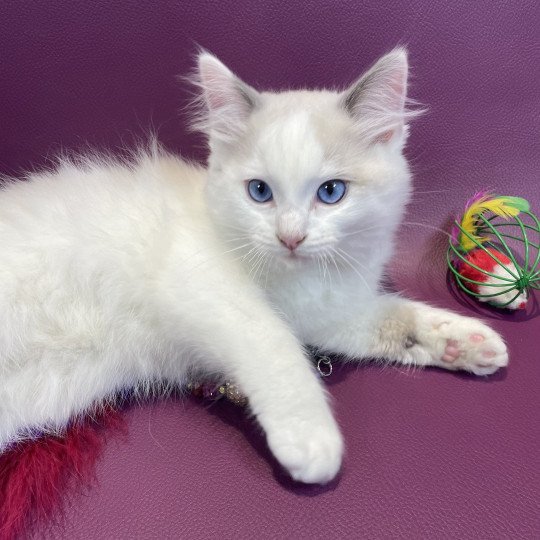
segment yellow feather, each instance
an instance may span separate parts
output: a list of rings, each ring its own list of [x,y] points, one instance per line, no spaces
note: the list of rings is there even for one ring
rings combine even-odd
[[[482,213],[486,211],[490,211],[494,214],[501,216],[507,219],[517,216],[521,212],[517,207],[511,206],[507,204],[505,198],[494,198],[496,199],[489,200],[482,204]]]
[[[491,199],[489,195],[481,198],[470,206],[465,212],[463,216],[461,226],[474,240],[470,239],[465,233],[461,234],[460,242],[463,248],[467,251],[488,240],[488,238],[480,236],[476,234],[477,229],[480,224],[477,217],[488,211],[506,219],[517,216],[520,212],[520,209],[507,203],[511,202],[504,197],[496,197]]]

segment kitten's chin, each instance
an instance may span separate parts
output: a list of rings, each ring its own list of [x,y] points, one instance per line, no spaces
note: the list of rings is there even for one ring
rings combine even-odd
[[[308,254],[300,252],[294,251],[280,253],[278,260],[287,268],[297,268],[301,266],[309,264],[312,260],[312,257]]]

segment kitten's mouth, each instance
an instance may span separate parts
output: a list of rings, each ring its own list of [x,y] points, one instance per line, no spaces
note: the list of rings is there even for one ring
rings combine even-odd
[[[299,252],[296,250],[288,250],[287,252],[283,252],[282,254],[282,258],[287,261],[294,262],[299,262],[308,260],[310,257],[309,255],[305,253]]]

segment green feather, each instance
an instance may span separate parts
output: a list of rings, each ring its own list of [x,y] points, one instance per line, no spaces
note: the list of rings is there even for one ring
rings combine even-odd
[[[530,211],[530,206],[527,200],[523,198],[518,197],[506,196],[499,196],[498,198],[502,199],[506,205],[517,209],[522,212]]]

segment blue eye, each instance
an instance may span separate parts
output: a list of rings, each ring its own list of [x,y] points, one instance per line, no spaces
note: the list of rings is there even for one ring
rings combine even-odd
[[[340,180],[329,180],[321,185],[318,189],[317,194],[319,200],[326,204],[334,204],[341,200],[345,194],[346,190],[346,185],[344,181]]]
[[[248,186],[248,192],[251,198],[255,201],[259,203],[264,203],[270,201],[272,198],[272,192],[269,186],[263,180],[254,179],[249,181]]]

